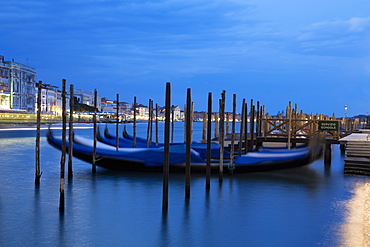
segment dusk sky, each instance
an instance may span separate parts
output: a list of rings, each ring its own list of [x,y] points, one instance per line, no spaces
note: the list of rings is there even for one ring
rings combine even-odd
[[[61,79],[67,79],[67,84],[74,84],[75,88],[91,92],[96,88],[101,96],[115,99],[118,92],[121,101],[132,102],[135,95],[139,103],[147,104],[149,98],[160,105],[164,103],[166,81],[172,83],[172,103],[182,108],[186,101],[186,89],[191,88],[196,111],[207,110],[207,92],[213,92],[214,108],[218,102],[222,90],[226,90],[227,110],[232,111],[232,94],[237,94],[239,112],[242,99],[260,101],[271,115],[285,109],[290,100],[306,113],[321,113],[331,115],[344,116],[344,105],[348,106],[347,115],[370,114],[370,0],[312,0],[308,1],[294,0],[211,0],[170,0],[148,1],[92,0],[63,0],[59,1],[41,0],[0,1],[1,17],[0,55],[5,55],[5,60],[15,60],[37,69],[37,80],[61,87]]]

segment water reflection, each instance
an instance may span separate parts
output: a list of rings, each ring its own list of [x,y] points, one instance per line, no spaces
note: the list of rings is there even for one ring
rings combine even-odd
[[[341,227],[341,238],[343,246],[370,246],[370,183],[368,178],[362,178],[366,181],[358,181],[354,186],[353,193],[353,197],[349,200],[344,203],[346,210],[346,215],[344,224]]]
[[[60,217],[58,208],[59,202],[60,152],[47,144],[45,137],[42,138],[41,167],[43,174],[39,189],[34,188],[34,138],[22,138],[0,138],[0,148],[6,155],[1,156],[0,173],[0,245],[9,246],[35,245],[40,246],[114,246],[118,245],[135,246],[275,246],[338,246],[337,240],[340,233],[343,246],[359,246],[367,244],[368,212],[369,205],[361,197],[368,196],[367,182],[362,177],[343,176],[343,161],[338,149],[334,148],[332,166],[325,167],[322,160],[318,160],[306,167],[262,173],[225,175],[222,185],[218,181],[218,174],[212,174],[210,191],[206,192],[206,179],[204,174],[192,174],[190,201],[185,201],[185,174],[170,174],[169,189],[169,214],[164,218],[161,210],[163,177],[161,173],[116,172],[98,168],[94,176],[91,171],[91,164],[73,159],[74,180],[66,180],[65,203],[65,215]],[[346,200],[351,196],[357,203],[348,202],[348,210]],[[348,211],[352,213],[344,220],[343,214]],[[80,130],[88,135],[92,130]],[[362,207],[362,211],[359,216],[357,210]],[[341,206],[332,207],[342,201]],[[343,224],[342,232],[337,228]],[[357,189],[350,195],[352,188]]]
[[[63,213],[59,213],[59,218],[58,225],[56,233],[57,233],[56,239],[59,246],[63,246],[64,243],[68,242],[66,237],[65,222],[65,214]]]
[[[169,233],[168,218],[168,214],[163,214],[161,220],[161,226],[159,229],[159,237],[156,245],[154,246],[164,246],[162,247],[172,246],[170,240]]]
[[[180,220],[180,227],[177,234],[179,234],[177,239],[176,240],[175,245],[181,243],[187,243],[187,246],[193,246],[193,244],[191,244],[192,240],[192,233],[191,229],[193,228],[192,225],[195,222],[192,220],[191,211],[191,207],[190,200],[188,199],[184,199],[183,211],[182,215],[183,216],[179,215],[181,219]]]

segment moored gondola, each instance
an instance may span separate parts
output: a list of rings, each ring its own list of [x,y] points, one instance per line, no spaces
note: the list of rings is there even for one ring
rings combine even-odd
[[[263,172],[273,170],[284,169],[302,166],[309,164],[312,160],[316,159],[319,146],[310,146],[304,148],[280,150],[277,151],[264,149],[257,152],[252,152],[236,157],[231,168],[229,163],[223,163],[225,173],[230,169],[233,169],[233,173]],[[96,165],[110,169],[119,170],[142,171],[155,171],[159,172],[163,170],[164,156],[164,147],[152,148],[121,148],[117,149],[111,145],[108,145],[101,142],[97,142],[96,149]],[[92,164],[93,144],[93,140],[76,135],[75,134],[73,146],[73,155]],[[170,171],[177,172],[185,172],[186,152],[185,144],[182,145],[174,145],[170,147]],[[191,172],[205,172],[206,168],[205,159],[199,155],[197,151],[191,149]],[[48,143],[61,150],[61,139],[56,138],[49,129],[47,136]],[[211,162],[211,171],[216,172],[219,170],[219,163]],[[67,141],[67,150],[69,145]]]

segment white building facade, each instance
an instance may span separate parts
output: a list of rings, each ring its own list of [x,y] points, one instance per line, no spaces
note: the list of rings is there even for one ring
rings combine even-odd
[[[51,84],[42,84],[41,89],[41,114],[61,115],[62,113],[62,94],[58,87],[50,85]],[[69,95],[66,94],[66,110],[70,109],[69,108]],[[36,93],[36,105],[37,103],[37,91]],[[38,90],[36,87],[36,91]],[[35,107],[37,108],[37,104]]]
[[[34,113],[35,111],[35,96],[36,74],[36,70],[33,68],[23,64],[13,61],[5,61],[3,56],[0,56],[0,109],[12,110],[25,111],[23,112]]]

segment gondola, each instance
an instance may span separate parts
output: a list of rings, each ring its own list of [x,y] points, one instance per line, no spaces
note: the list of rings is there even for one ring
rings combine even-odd
[[[225,173],[231,170],[235,173],[262,172],[303,166],[309,164],[316,156],[318,145],[316,148],[312,147],[306,147],[304,148],[274,151],[271,149],[262,149],[257,152],[253,152],[238,156],[234,160],[233,164],[227,163],[223,163],[223,170]],[[164,155],[164,147],[152,148],[119,148],[117,151],[115,147],[97,141],[96,148],[96,165],[109,169],[135,171],[163,171]],[[93,161],[93,140],[75,135],[73,145],[73,156],[90,163]],[[174,145],[170,147],[170,172],[185,172],[186,150],[185,145]],[[195,150],[191,149],[191,172],[205,172],[206,168],[206,161]],[[47,139],[50,144],[58,149],[62,149],[62,140],[54,136],[50,129],[47,134]],[[211,162],[211,172],[219,172],[219,163]],[[66,143],[66,150],[68,150],[68,140]]]

